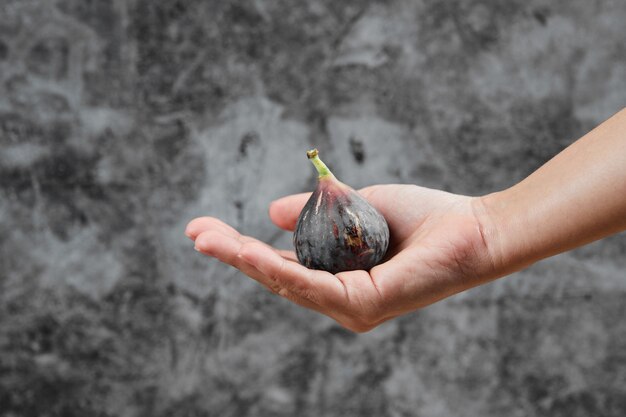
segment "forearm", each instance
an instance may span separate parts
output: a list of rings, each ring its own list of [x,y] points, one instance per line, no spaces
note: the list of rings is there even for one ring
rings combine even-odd
[[[485,196],[482,200],[488,221],[484,232],[497,268],[502,274],[512,272],[541,259],[563,252],[626,229],[626,109],[616,114],[567,148],[527,178],[509,189]]]

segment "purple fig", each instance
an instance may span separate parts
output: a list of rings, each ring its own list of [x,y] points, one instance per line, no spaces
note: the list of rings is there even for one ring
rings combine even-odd
[[[299,262],[308,268],[323,270],[333,273],[351,270],[369,270],[381,261],[385,255],[389,244],[389,229],[384,217],[351,187],[339,181],[319,158],[317,149],[313,149],[306,154],[319,173],[317,187],[304,207],[298,218],[293,240]]]

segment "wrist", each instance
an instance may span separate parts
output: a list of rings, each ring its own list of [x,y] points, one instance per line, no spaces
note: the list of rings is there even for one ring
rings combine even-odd
[[[626,229],[626,200],[623,195],[626,188],[624,130],[626,126],[626,111],[624,109],[565,149],[521,182],[505,190],[476,198],[475,210],[488,251],[493,259],[496,273],[501,276],[521,269],[540,260],[572,249]]]
[[[477,197],[474,202],[474,211],[480,228],[487,254],[490,258],[493,269],[493,277],[497,278],[517,271],[537,261],[532,255],[532,245],[528,244],[524,234],[524,209],[514,201],[513,191],[509,189]]]

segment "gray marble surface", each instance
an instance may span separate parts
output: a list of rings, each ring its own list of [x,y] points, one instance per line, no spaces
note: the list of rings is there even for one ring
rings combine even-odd
[[[199,215],[217,215],[241,230],[282,247],[290,247],[290,234],[276,230],[266,216],[268,202],[282,195],[313,189],[315,175],[303,152],[316,145],[338,177],[355,187],[384,182],[413,183],[477,196],[513,185],[578,137],[626,105],[626,3],[620,0],[584,1],[514,1],[201,0],[1,0],[0,5],[0,416],[236,416],[511,416],[626,416],[626,237],[620,235],[544,261],[523,272],[451,298],[362,335],[347,333],[330,320],[273,296],[235,270],[197,254],[182,233],[188,220]]]

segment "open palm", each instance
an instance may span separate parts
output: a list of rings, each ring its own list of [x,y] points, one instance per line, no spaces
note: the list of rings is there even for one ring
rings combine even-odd
[[[234,229],[216,218],[204,217],[195,219],[187,225],[186,234],[193,240],[198,251],[232,265],[276,293],[300,305],[328,315],[345,327],[356,332],[367,331],[388,320],[484,282],[494,277],[495,265],[482,230],[482,210],[479,198],[462,196],[412,185],[376,185],[358,191],[386,217],[392,238],[385,261],[368,271],[348,271],[335,274],[306,268],[298,263],[293,252],[275,249],[251,237],[241,235]],[[275,201],[270,208],[270,218],[278,227],[293,231],[299,214],[310,194],[297,194]]]

